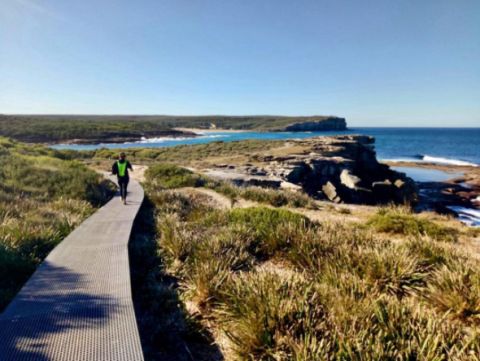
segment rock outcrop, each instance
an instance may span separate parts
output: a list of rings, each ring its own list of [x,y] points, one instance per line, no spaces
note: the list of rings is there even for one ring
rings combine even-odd
[[[331,117],[329,118],[323,119],[315,121],[310,121],[294,123],[289,125],[285,127],[284,131],[325,131],[346,130],[347,126],[345,118],[335,117]]]
[[[366,136],[349,136],[319,137],[286,141],[283,146],[266,150],[249,156],[249,162],[238,166],[230,174],[242,175],[237,184],[263,184],[272,187],[278,184],[287,182],[301,187],[305,192],[316,198],[325,199],[338,203],[384,204],[389,203],[415,203],[417,199],[416,183],[404,174],[390,169],[388,165],[382,164],[377,161],[374,149],[374,138]],[[249,178],[255,181],[250,183]]]

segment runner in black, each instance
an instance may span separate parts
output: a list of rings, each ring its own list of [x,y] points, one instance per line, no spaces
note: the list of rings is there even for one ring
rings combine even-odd
[[[118,184],[120,188],[121,199],[125,205],[126,204],[127,190],[129,180],[129,176],[128,169],[133,170],[131,163],[126,159],[126,155],[123,151],[119,156],[119,160],[115,162],[112,166],[112,173],[117,175],[118,180]]]

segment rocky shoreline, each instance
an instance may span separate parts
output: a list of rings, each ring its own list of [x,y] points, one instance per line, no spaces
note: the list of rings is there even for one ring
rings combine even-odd
[[[316,199],[326,199],[336,203],[379,204],[395,203],[400,204],[416,204],[418,197],[415,182],[404,174],[392,170],[389,166],[378,162],[374,148],[374,138],[366,136],[349,136],[317,137],[299,140],[287,140],[282,147],[270,149],[257,153],[251,154],[246,162],[239,164],[215,164],[213,169],[204,169],[204,173],[214,177],[228,179],[238,184],[256,185],[270,187],[281,187],[300,188]]]
[[[475,210],[480,210],[480,171],[479,167],[467,166],[445,165],[441,165],[433,163],[405,162],[387,162],[391,166],[412,167],[420,169],[433,170],[438,170],[446,173],[445,179],[441,181],[416,182],[419,193],[419,200],[416,209],[420,211],[425,210],[432,210],[444,214],[449,214],[458,215],[453,209],[459,207]],[[452,173],[452,178],[447,175]]]

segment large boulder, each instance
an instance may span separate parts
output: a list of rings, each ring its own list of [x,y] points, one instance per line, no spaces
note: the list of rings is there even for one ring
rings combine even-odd
[[[342,184],[348,188],[353,189],[357,189],[361,181],[361,179],[357,176],[351,174],[350,170],[346,169],[344,169],[340,174],[340,180],[341,184]]]
[[[340,203],[342,200],[337,192],[337,191],[336,187],[330,182],[327,182],[326,184],[322,186],[322,190],[325,196],[331,201],[336,203]]]

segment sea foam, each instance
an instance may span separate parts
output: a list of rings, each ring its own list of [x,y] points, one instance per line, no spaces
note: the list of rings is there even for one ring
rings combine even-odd
[[[480,210],[458,206],[447,206],[447,208],[456,213],[458,217],[459,220],[466,224],[470,226],[476,227],[480,227]]]
[[[203,135],[196,137],[160,137],[148,138],[142,137],[141,140],[135,142],[133,143],[141,144],[162,143],[167,142],[171,142],[187,140],[199,139],[216,138],[223,137],[227,137],[229,136],[213,134],[211,135]]]
[[[478,164],[473,163],[465,161],[440,157],[436,157],[427,155],[423,155],[421,159],[425,162],[431,163],[442,164],[450,165],[465,166],[469,166],[478,167]]]

